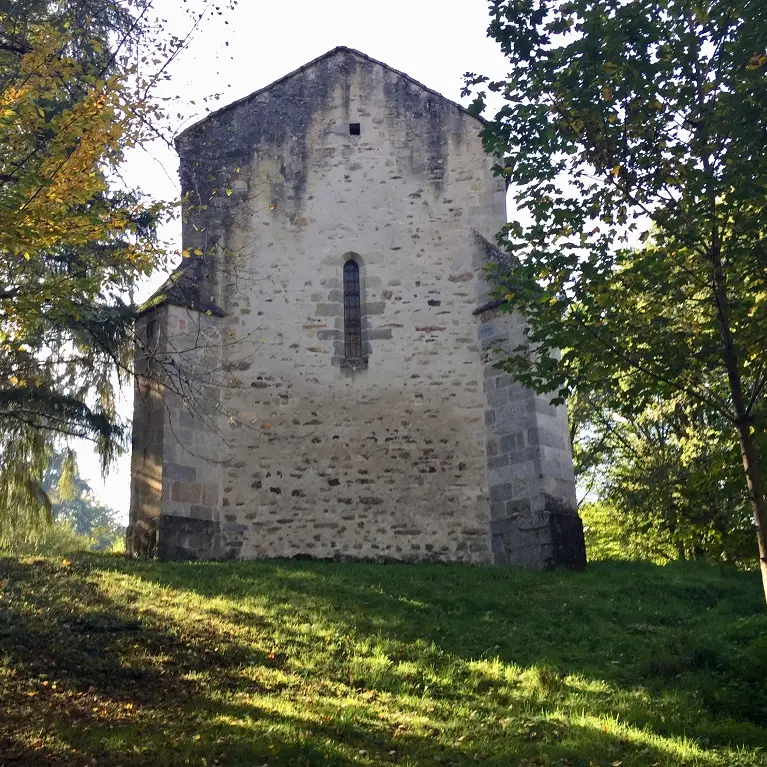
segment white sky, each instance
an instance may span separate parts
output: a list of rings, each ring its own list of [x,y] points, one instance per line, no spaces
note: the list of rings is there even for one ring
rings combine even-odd
[[[241,0],[235,9],[207,21],[198,29],[191,46],[175,61],[170,72],[171,80],[162,87],[165,94],[179,97],[178,106],[172,108],[175,126],[185,127],[206,114],[206,105],[213,109],[254,92],[340,44],[354,48],[403,72],[455,101],[461,101],[462,76],[467,70],[500,79],[506,72],[506,64],[497,44],[487,39],[488,7],[486,0],[389,0],[381,4],[364,0],[293,0],[289,2],[261,2],[257,0]],[[130,157],[125,170],[125,180],[157,198],[169,200],[178,197],[176,156],[158,142],[150,153],[142,152]],[[80,470],[103,502],[121,511],[126,521],[130,496],[130,455],[124,456],[106,479],[101,478],[98,462],[87,447],[80,451]],[[185,34],[191,23],[183,11],[185,0],[156,0],[161,13],[167,14],[170,32]],[[180,241],[180,225],[166,233],[176,248]],[[147,295],[162,282],[161,274],[146,287]],[[126,391],[125,413],[132,412],[131,393]],[[220,98],[203,104],[203,99],[218,93]]]

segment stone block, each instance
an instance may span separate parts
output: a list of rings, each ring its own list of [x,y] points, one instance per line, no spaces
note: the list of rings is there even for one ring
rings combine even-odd
[[[190,509],[189,518],[201,520],[213,520],[213,510],[207,506],[196,504],[192,504]]]
[[[201,485],[198,483],[193,483],[181,481],[174,481],[172,486],[171,495],[171,500],[183,503],[199,503],[201,499]]]
[[[534,397],[534,393],[528,388],[517,382],[513,382],[509,387],[509,400],[515,402],[521,400],[527,401],[531,403]],[[532,410],[532,404],[530,406]]]
[[[218,486],[213,484],[206,484],[202,486],[202,503],[207,506],[214,507],[218,505]]]
[[[495,323],[491,322],[484,322],[479,325],[477,335],[479,340],[484,340],[488,338],[496,336],[498,333],[498,329]]]
[[[343,331],[336,329],[331,329],[329,330],[321,330],[317,331],[316,336],[319,341],[336,340],[343,340]]]
[[[531,513],[531,503],[529,498],[525,498],[521,499],[508,501],[504,504],[504,511],[509,516],[515,516],[527,514]]]
[[[545,416],[553,418],[557,417],[557,408],[553,405],[547,397],[540,396],[536,396],[534,400],[536,412]]]
[[[488,458],[487,463],[488,469],[495,469],[508,466],[509,464],[509,456],[503,453],[502,455],[490,458]]]
[[[483,351],[494,349],[501,346],[505,339],[502,337],[494,336],[481,340],[480,346]]]
[[[194,482],[196,478],[196,470],[194,467],[181,465],[173,463],[163,463],[163,476],[168,479],[175,480],[182,480],[186,482]]]
[[[343,317],[343,303],[320,303],[315,306],[314,315],[318,317]]]
[[[506,518],[499,518],[491,521],[490,530],[492,536],[504,535],[515,532],[515,525],[513,520]]]
[[[496,409],[496,414],[493,432],[499,435],[503,435],[524,429],[533,427],[535,423],[535,415],[524,401],[518,401],[516,402],[510,402],[503,406]]]
[[[392,340],[392,328],[376,328],[374,329],[370,329],[366,331],[365,336],[368,341],[381,340]]]
[[[490,486],[489,491],[489,496],[491,503],[510,500],[513,499],[513,488],[511,483],[502,483],[494,486]]]
[[[158,549],[157,553],[160,558],[174,560],[215,558],[218,554],[218,528],[217,524],[209,520],[164,516],[159,519]]]
[[[386,305],[386,302],[382,301],[370,301],[364,303],[362,309],[364,314],[371,316],[376,315],[380,315],[384,313]]]
[[[504,519],[508,517],[506,510],[507,504],[509,502],[499,502],[495,503],[490,503],[490,516],[491,520]]]
[[[498,389],[488,393],[486,399],[487,403],[490,408],[500,408],[508,402],[508,390],[504,388],[502,389]]]
[[[562,450],[567,450],[569,446],[566,441],[566,436],[564,431],[555,431],[551,429],[538,427],[537,432],[538,444],[547,447]]]

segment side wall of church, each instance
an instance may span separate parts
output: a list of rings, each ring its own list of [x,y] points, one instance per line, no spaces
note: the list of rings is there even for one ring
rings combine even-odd
[[[167,320],[163,327],[164,343],[163,369],[165,374],[162,479],[163,516],[160,525],[158,555],[166,559],[215,558],[220,555],[220,488],[224,451],[220,404],[222,383],[220,318],[192,309],[171,305],[167,307]]]
[[[131,466],[131,492],[129,522],[126,538],[126,548],[129,554],[147,556],[156,554],[160,519],[162,511],[162,498],[164,434],[165,411],[163,404],[164,387],[156,378],[150,366],[151,352],[156,352],[161,334],[159,329],[165,322],[167,308],[162,307],[143,314],[136,323],[136,354],[134,366],[134,405]]]
[[[180,144],[184,186],[204,205],[188,242],[218,258],[218,298],[227,316],[220,322],[229,351],[220,399],[228,454],[220,475],[220,555],[245,558],[301,556],[492,562],[483,377],[479,318],[472,313],[487,290],[480,273],[485,258],[474,231],[491,238],[506,220],[503,182],[493,177],[479,138],[480,124],[461,110],[393,72],[349,52],[329,58],[207,121],[203,131],[186,133]],[[364,366],[348,366],[344,359],[343,264],[351,257],[360,264]],[[360,123],[360,135],[350,135],[350,124]]]
[[[525,341],[523,318],[494,309],[483,313],[479,333],[485,361],[484,388],[486,394],[487,456],[493,554],[494,563],[541,567],[564,565],[579,568],[585,565],[582,525],[578,516],[567,414],[565,406],[553,406],[548,397],[537,395],[493,365],[498,358],[495,348],[510,351]]]
[[[195,310],[167,304],[140,316],[136,324],[137,347],[134,411],[130,524],[127,535],[127,553],[141,556],[154,555],[169,559],[205,558],[218,557],[220,550],[220,485],[222,442],[220,402],[221,378],[220,319]]]

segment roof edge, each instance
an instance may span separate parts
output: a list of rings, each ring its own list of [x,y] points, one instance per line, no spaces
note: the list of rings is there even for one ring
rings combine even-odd
[[[358,50],[345,46],[337,46],[265,86],[210,113],[185,129],[175,137],[174,142],[178,143],[186,134],[198,128],[210,119],[228,111],[248,101],[303,72],[323,60],[342,52],[350,53],[376,64],[397,75],[425,91],[451,104],[462,112],[476,120],[483,125],[488,124],[485,119],[472,113],[464,106],[429,87],[407,74]]]
[[[153,292],[151,296],[136,308],[136,317],[140,316],[151,310],[168,305],[173,305],[220,317],[226,316],[224,310],[215,303],[200,300],[200,283],[201,277],[199,273],[201,262],[198,257],[193,257],[183,261],[175,268],[158,289]]]
[[[154,301],[150,299],[135,310],[135,316],[138,318],[152,311],[168,306],[174,306],[221,318],[226,317],[226,312],[215,304],[195,304],[168,297],[158,297]]]

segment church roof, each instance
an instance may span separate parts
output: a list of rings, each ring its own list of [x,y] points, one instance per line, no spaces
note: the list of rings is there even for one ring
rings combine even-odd
[[[431,94],[452,105],[462,112],[484,124],[484,119],[472,113],[465,107],[421,83],[405,73],[390,66],[358,50],[345,46],[338,46],[278,79],[266,86],[255,91],[250,94],[212,112],[202,119],[184,130],[176,139],[177,142],[183,135],[200,127],[210,119],[233,109],[270,90],[276,86],[314,67],[321,62],[341,53],[350,53],[362,59],[375,64],[399,76],[422,90]]]
[[[162,286],[153,293],[151,297],[138,307],[138,314],[169,304],[191,309],[224,317],[224,313],[220,307],[202,300],[201,291],[203,262],[201,258],[194,256],[183,261],[171,274]]]

